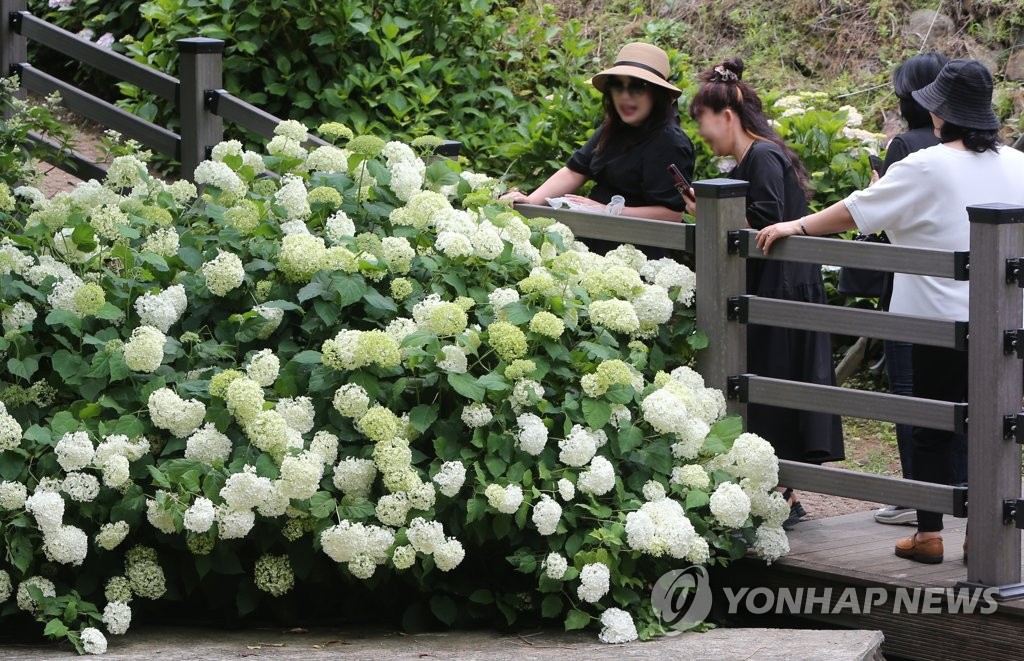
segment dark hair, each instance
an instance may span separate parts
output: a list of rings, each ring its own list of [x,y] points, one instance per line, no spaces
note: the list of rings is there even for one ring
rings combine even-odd
[[[678,122],[678,112],[675,98],[669,90],[660,86],[651,84],[647,87],[652,97],[652,106],[649,114],[639,128],[642,132],[647,133],[659,128],[672,119]],[[632,127],[625,123],[618,114],[615,108],[611,93],[611,85],[606,85],[603,94],[604,119],[601,125],[602,132],[594,151],[599,154],[610,142],[614,136]]]
[[[986,130],[963,127],[945,121],[939,131],[940,143],[948,143],[958,140],[962,140],[966,148],[970,151],[981,153],[988,151],[997,151],[1000,144],[997,130]]]
[[[941,70],[948,61],[948,57],[936,52],[929,52],[916,55],[906,60],[897,67],[893,74],[893,83],[896,95],[900,101],[900,111],[910,129],[925,128],[933,125],[928,111],[919,104],[912,96],[912,92],[923,88],[935,80]]]
[[[786,145],[771,125],[763,110],[762,102],[754,90],[749,84],[742,82],[744,67],[742,60],[738,57],[733,57],[702,73],[699,78],[704,83],[692,99],[689,109],[690,114],[695,120],[705,108],[717,114],[729,108],[737,115],[744,130],[756,140],[766,140],[778,145],[791,164],[806,198],[810,199],[813,191],[807,171],[794,151]]]

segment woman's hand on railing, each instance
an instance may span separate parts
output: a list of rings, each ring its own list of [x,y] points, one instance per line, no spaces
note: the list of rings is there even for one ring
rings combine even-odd
[[[781,222],[770,225],[758,231],[756,239],[757,245],[763,252],[764,254],[768,254],[773,243],[779,239],[796,234],[804,234],[800,225],[800,220]]]
[[[530,204],[532,203],[529,196],[521,191],[517,188],[513,187],[506,193],[500,196],[500,200],[508,201],[512,203],[512,205],[519,204]]]

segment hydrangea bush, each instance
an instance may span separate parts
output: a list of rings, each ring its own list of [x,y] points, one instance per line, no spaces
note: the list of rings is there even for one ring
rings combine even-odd
[[[48,200],[28,186],[0,192],[3,364],[0,385],[0,622],[37,619],[50,637],[66,637],[82,652],[102,653],[108,641],[166,602],[222,608],[226,600],[243,616],[305,591],[384,601],[407,627],[501,623],[522,626],[553,618],[569,629],[593,626],[607,643],[649,638],[664,631],[650,604],[650,586],[664,571],[689,564],[724,564],[752,550],[770,561],[789,549],[781,526],[789,508],[776,490],[778,464],[770,446],[725,415],[724,398],[687,365],[706,340],[694,328],[692,271],[670,259],[650,260],[628,245],[601,256],[588,252],[567,227],[549,219],[525,219],[496,201],[497,182],[445,160],[422,159],[436,142],[388,143],[332,122],[319,131],[337,145],[306,149],[304,125],[289,120],[261,155],[226,141],[196,171],[197,184],[150,178],[144,154],[118,156],[103,182],[90,181]]]

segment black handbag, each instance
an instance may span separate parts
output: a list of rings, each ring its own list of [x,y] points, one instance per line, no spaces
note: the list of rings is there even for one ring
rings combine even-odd
[[[840,294],[846,296],[878,298],[884,295],[889,272],[876,270],[848,267],[842,267],[840,270],[837,288]],[[864,241],[872,243],[890,243],[888,239],[884,233],[874,234],[858,234],[851,240],[858,241]]]

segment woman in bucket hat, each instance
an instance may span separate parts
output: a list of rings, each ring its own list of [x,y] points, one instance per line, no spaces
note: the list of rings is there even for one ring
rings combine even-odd
[[[614,195],[621,195],[626,201],[620,215],[662,220],[681,221],[684,204],[667,169],[670,164],[675,164],[688,180],[692,178],[694,167],[694,149],[691,141],[679,126],[676,102],[682,91],[670,82],[669,56],[661,49],[648,43],[629,43],[620,50],[613,65],[592,78],[591,83],[603,93],[604,120],[585,145],[573,154],[567,163],[530,194],[513,189],[503,197],[515,203],[543,205],[548,198],[566,197],[575,204],[603,211]],[[588,198],[573,194],[590,178],[596,183]]]
[[[1024,206],[1024,153],[1000,144],[998,137],[999,122],[991,106],[993,82],[990,72],[977,60],[953,60],[946,64],[934,82],[911,94],[930,114],[941,144],[916,152],[891,165],[879,182],[817,213],[762,229],[758,234],[757,243],[766,253],[777,239],[795,234],[828,235],[855,227],[862,232],[886,231],[893,244],[949,251],[969,251],[968,206],[997,202]],[[944,320],[969,320],[969,282],[919,275],[895,274],[890,311]],[[956,402],[967,401],[967,354],[956,350],[915,344],[912,348],[913,392],[916,397]],[[943,484],[951,483],[951,432],[915,427],[913,434],[914,479]],[[896,544],[895,555],[925,563],[943,562],[942,513],[918,511],[918,532]]]

